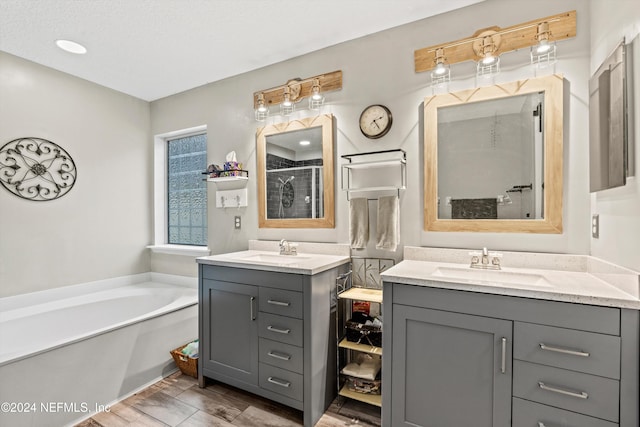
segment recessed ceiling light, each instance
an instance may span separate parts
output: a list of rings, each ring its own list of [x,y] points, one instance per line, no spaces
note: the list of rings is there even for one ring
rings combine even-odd
[[[303,140],[299,142],[300,145],[305,146],[310,145],[310,141],[306,140]]]
[[[71,53],[78,54],[85,54],[87,51],[86,47],[76,42],[62,39],[58,39],[55,43],[61,49]]]

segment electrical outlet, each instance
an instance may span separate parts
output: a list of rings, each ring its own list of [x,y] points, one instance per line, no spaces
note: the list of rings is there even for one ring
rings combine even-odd
[[[593,214],[592,217],[591,225],[592,237],[597,239],[598,237],[599,239],[599,214]]]
[[[234,228],[237,229],[241,229],[241,217],[239,216],[235,216],[234,219]]]

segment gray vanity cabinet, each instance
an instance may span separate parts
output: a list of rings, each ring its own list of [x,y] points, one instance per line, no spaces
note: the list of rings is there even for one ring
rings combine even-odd
[[[640,420],[640,313],[636,310],[462,291],[425,286],[383,282],[385,331],[389,327],[392,333],[383,332],[383,348],[388,349],[383,360],[383,426],[414,426],[585,427],[639,427]]]
[[[205,332],[206,336],[200,336],[200,361],[207,370],[225,376],[234,378],[238,381],[254,386],[258,384],[258,332],[257,309],[258,287],[244,284],[226,282],[204,278],[202,285],[202,319],[204,324],[213,325],[225,325],[225,327],[207,328]]]
[[[394,371],[405,372],[407,375],[393,375],[392,382],[393,426],[454,426],[501,427],[509,424],[511,412],[511,350],[512,322],[498,319],[399,305],[393,307],[393,354],[404,354],[405,357],[395,360]]]
[[[305,427],[313,427],[336,396],[335,283],[337,276],[347,270],[348,257],[345,264],[311,275],[203,264],[199,263],[200,301],[200,319],[199,323],[200,351],[198,378],[200,386],[205,387],[205,377],[222,382],[303,411]]]

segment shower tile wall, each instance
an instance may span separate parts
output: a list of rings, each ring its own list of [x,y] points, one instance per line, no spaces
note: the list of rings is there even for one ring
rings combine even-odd
[[[266,211],[268,219],[306,218],[312,218],[312,204],[310,199],[307,203],[306,197],[312,197],[312,169],[295,169],[267,173],[266,187],[267,189],[267,209]],[[312,166],[322,166],[322,159],[315,159],[299,161],[295,161],[277,156],[272,154],[267,154],[266,165],[266,170],[297,168]],[[284,207],[282,217],[280,215],[280,196],[279,192],[280,186],[279,178],[285,181],[292,176],[296,177],[290,181],[294,189],[294,199],[291,207]],[[320,207],[319,200],[320,196],[318,190],[316,193],[316,206]],[[317,172],[316,177],[316,188],[319,188],[320,179]],[[322,217],[324,212],[318,212],[317,216]]]

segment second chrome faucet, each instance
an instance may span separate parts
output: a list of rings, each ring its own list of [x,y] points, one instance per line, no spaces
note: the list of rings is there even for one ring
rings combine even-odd
[[[470,252],[471,257],[470,268],[486,269],[501,270],[501,264],[500,260],[502,256],[502,254],[495,252],[489,252],[485,246],[481,252]]]

